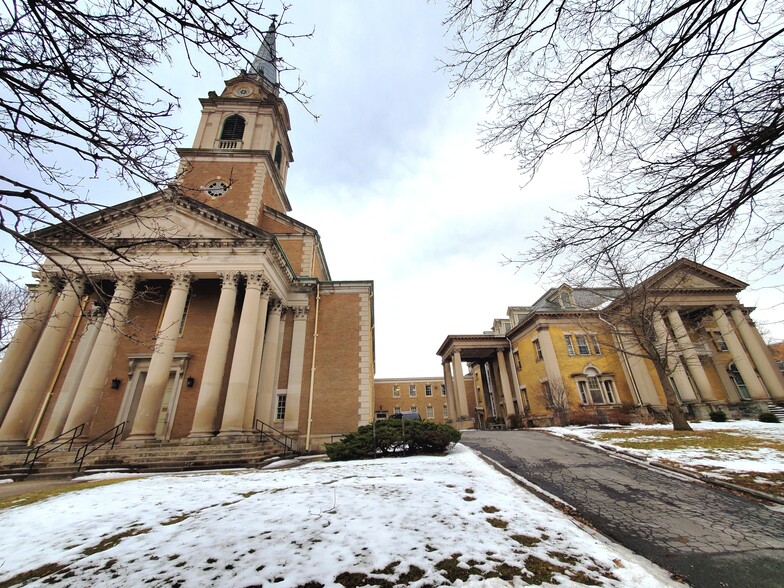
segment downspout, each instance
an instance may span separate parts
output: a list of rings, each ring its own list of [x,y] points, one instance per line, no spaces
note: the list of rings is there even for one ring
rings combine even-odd
[[[75,338],[81,319],[84,315],[84,311],[87,301],[87,297],[82,297],[80,304],[80,310],[79,314],[75,316],[71,334],[67,344],[61,356],[56,370],[47,389],[47,393],[42,404],[30,435],[27,441],[27,445],[31,446],[37,434],[46,411],[53,395],[53,390],[60,375],[64,364]]]
[[[317,346],[319,318],[320,290],[320,282],[316,282],[316,287],[315,323],[313,339],[312,356],[310,380],[307,423],[305,450],[306,452],[310,451],[311,441],[312,414],[315,378],[315,367]]]

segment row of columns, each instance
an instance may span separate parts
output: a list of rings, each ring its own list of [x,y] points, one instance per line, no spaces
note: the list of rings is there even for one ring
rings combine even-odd
[[[235,310],[239,272],[220,273],[222,284],[190,436],[235,435],[252,430],[256,415],[263,419],[271,418],[275,407],[276,377],[280,354],[281,313],[286,310],[279,299],[270,303],[272,292],[262,272],[245,274],[246,290],[239,322],[222,422],[217,426],[217,417]],[[65,347],[69,333],[73,335],[82,311],[80,307],[84,285],[79,279],[66,283],[58,297],[56,282],[43,280],[32,296],[20,325],[0,366],[1,393],[0,398],[0,443],[13,444],[27,440],[46,393],[50,393],[62,361],[57,361],[57,353]],[[48,439],[79,425],[92,421],[109,373],[133,298],[136,277],[120,276],[108,309],[94,306],[74,354],[44,436]],[[131,429],[130,440],[153,440],[167,384],[192,277],[184,271],[173,276],[170,293],[156,337],[156,343]],[[287,430],[297,429],[300,402],[307,314],[307,306],[296,306],[294,317],[285,426]]]
[[[711,314],[725,342],[732,359],[753,400],[784,399],[784,380],[779,370],[775,368],[766,351],[766,347],[759,334],[749,323],[740,307],[731,307],[729,318],[724,309],[716,307],[711,310]],[[675,339],[670,335],[661,312],[654,313],[654,327],[659,347],[666,355],[669,370],[683,402],[703,401],[711,402],[717,399],[696,349],[677,310],[672,309],[665,313]]]

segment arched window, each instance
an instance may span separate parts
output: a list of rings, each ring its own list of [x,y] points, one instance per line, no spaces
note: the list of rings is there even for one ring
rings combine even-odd
[[[225,119],[221,133],[220,140],[225,141],[240,141],[243,137],[245,125],[245,120],[242,116],[235,114]]]
[[[614,382],[611,375],[602,375],[600,371],[592,366],[588,366],[583,371],[583,376],[577,380],[578,391],[579,391],[581,404],[616,404],[619,402],[615,388]]]
[[[280,169],[282,161],[282,147],[280,143],[278,142],[276,146],[274,157],[274,161],[279,170]]]
[[[729,363],[728,370],[730,378],[733,382],[739,394],[743,399],[747,400],[751,399],[751,398],[746,385],[735,363]]]

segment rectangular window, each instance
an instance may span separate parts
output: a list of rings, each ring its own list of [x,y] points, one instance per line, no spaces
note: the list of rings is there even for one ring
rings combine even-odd
[[[541,348],[540,344],[538,340],[534,340],[533,343],[535,354],[537,361],[543,359],[542,351]]]
[[[394,385],[393,388],[393,397],[396,398],[400,398],[400,386],[398,385]]]
[[[432,389],[432,385],[428,384],[426,384],[425,387],[425,393],[426,397],[432,397],[433,394]]]
[[[717,331],[713,332],[714,341],[718,351],[723,352],[727,352],[729,351],[726,343],[721,333]]]
[[[575,355],[575,351],[571,335],[566,335],[564,336],[568,354],[569,356],[573,356]]]
[[[596,335],[591,335],[591,340],[594,354],[599,355],[601,355],[601,350],[598,339]]]
[[[580,355],[590,355],[590,350],[588,346],[588,343],[586,335],[576,335],[576,339],[578,350]]]
[[[416,397],[416,385],[410,385],[409,388],[409,397]]]
[[[594,404],[604,404],[604,399],[598,378],[596,377],[590,377],[588,380],[588,387],[590,395],[591,401]]]
[[[588,399],[587,382],[581,380],[577,382],[578,384],[578,388],[580,396],[580,400],[582,404],[588,404]]]
[[[401,412],[401,407],[398,405],[394,407],[394,414],[400,414]]]
[[[412,405],[410,411],[410,412],[414,413],[418,413],[418,409],[416,405]]]
[[[520,358],[519,353],[516,349],[513,353],[514,362],[517,370],[523,369],[522,368],[521,362]]]
[[[446,395],[446,389],[445,384],[441,384],[441,394],[444,398]]]
[[[449,405],[445,404],[443,406],[443,416],[446,420],[449,417],[448,406]]]
[[[192,296],[192,290],[189,288],[182,315],[179,322],[178,335],[182,336]],[[162,324],[165,311],[169,301],[171,290],[166,294],[159,316],[156,328],[156,336],[166,326]]]
[[[603,383],[605,391],[605,395],[608,403],[612,404],[616,403],[615,396],[614,386],[612,380],[604,380]]]
[[[276,414],[276,420],[285,420],[286,399],[286,395],[278,395],[277,399]]]
[[[428,405],[426,408],[426,418],[429,419],[434,419],[434,409],[432,405]]]

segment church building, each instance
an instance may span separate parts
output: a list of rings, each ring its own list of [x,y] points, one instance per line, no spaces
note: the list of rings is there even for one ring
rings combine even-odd
[[[45,259],[23,320],[0,366],[0,447],[36,444],[72,430],[84,441],[114,430],[128,447],[179,441],[194,445],[252,438],[257,427],[272,426],[294,439],[299,451],[317,450],[332,438],[373,420],[374,334],[373,281],[337,280],[330,273],[318,232],[292,217],[286,182],[292,155],[289,112],[280,95],[272,27],[251,69],[225,82],[224,90],[201,99],[202,113],[192,148],[178,149],[181,160],[177,182],[169,188],[34,233]]]

